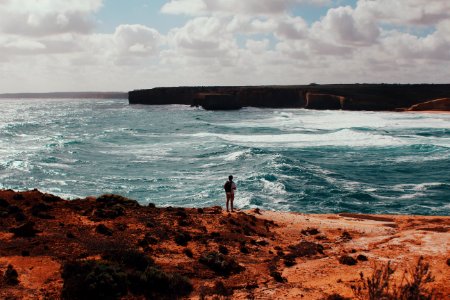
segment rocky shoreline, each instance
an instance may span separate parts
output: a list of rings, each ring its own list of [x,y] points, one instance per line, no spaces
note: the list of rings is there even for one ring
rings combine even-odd
[[[450,295],[450,216],[436,216],[364,215],[345,213],[333,215],[314,215],[256,210],[227,213],[220,207],[185,208],[142,206],[136,201],[115,195],[106,195],[68,201],[36,190],[20,192],[9,190],[0,190],[0,299],[87,299],[92,298],[115,299],[176,299],[180,298],[203,299],[353,299],[357,297],[368,300],[367,279],[388,266],[397,270],[387,277],[392,289],[384,293],[399,292],[406,282],[413,282],[404,292],[433,295],[438,299],[448,299]],[[415,286],[411,274],[421,272],[423,281]]]
[[[244,107],[279,108],[300,108],[320,110],[384,111],[450,111],[450,84],[331,84],[325,85],[311,84],[309,85],[287,86],[211,86],[189,87],[163,87],[130,91],[128,96],[129,104],[161,105],[181,104],[195,106],[200,106],[208,110],[235,110]]]

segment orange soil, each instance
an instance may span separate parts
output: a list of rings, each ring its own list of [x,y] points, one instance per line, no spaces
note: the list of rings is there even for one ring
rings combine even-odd
[[[62,264],[67,260],[97,258],[107,249],[137,249],[152,257],[165,271],[176,272],[189,278],[195,287],[190,298],[198,299],[201,293],[220,281],[233,291],[232,299],[322,299],[334,293],[351,298],[353,293],[350,287],[358,281],[360,272],[370,276],[375,265],[380,265],[390,261],[398,269],[396,275],[399,280],[403,270],[413,265],[421,255],[429,263],[435,280],[427,285],[438,292],[438,299],[450,299],[450,266],[446,264],[450,256],[450,217],[342,214],[338,215],[311,215],[295,213],[264,211],[240,211],[230,214],[217,207],[206,208],[202,210],[190,209],[141,207],[132,202],[118,203],[124,209],[118,217],[106,217],[99,213],[100,205],[96,198],[67,201],[36,191],[20,192],[0,191],[0,199],[6,200],[8,208],[0,206],[0,277],[10,263],[19,273],[20,285],[10,286],[0,280],[0,299],[57,299],[64,284],[60,274]],[[220,276],[197,261],[205,251],[217,251],[220,245],[230,250],[228,255],[246,269],[236,275]],[[292,266],[286,266],[286,256],[302,241],[323,245],[323,252],[293,258]],[[10,230],[28,221],[33,221],[38,232],[35,237],[16,237]],[[339,264],[339,258],[344,254],[355,258],[360,254],[366,256],[369,261],[359,261],[353,266]],[[193,238],[184,246],[177,245],[173,238],[180,232],[188,233]],[[100,234],[95,229],[98,224],[104,224],[113,231],[111,236]],[[12,206],[17,206],[25,218],[17,217],[17,213],[4,213]],[[278,283],[270,274],[274,271],[279,272],[287,281]],[[147,244],[142,242],[146,234],[153,237],[153,242]],[[37,203],[48,207],[44,214],[36,208]],[[193,252],[193,258],[188,257],[184,252],[187,247]],[[317,229],[318,233],[307,233],[306,229]]]

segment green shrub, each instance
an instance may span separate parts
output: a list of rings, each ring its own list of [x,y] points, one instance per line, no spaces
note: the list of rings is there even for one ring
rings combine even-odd
[[[64,265],[62,273],[62,278],[64,279],[64,283],[61,297],[64,299],[117,299],[127,294],[127,277],[125,273],[121,271],[118,267],[107,262],[101,261],[92,261],[79,261],[69,262]]]

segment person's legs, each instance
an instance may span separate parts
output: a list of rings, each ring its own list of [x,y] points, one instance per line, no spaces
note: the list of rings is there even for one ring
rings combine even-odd
[[[231,193],[230,199],[231,205],[231,210],[233,213],[234,209],[233,205],[234,197],[234,193]]]
[[[229,203],[231,196],[230,198],[230,193],[226,193],[226,209],[228,213],[229,209]],[[232,208],[232,205],[231,206]]]

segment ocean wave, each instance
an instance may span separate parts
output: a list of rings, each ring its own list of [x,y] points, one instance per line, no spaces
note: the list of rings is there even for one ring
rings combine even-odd
[[[296,133],[272,135],[259,135],[221,134],[205,132],[191,134],[196,138],[217,138],[234,143],[247,146],[270,146],[293,147],[307,147],[330,146],[353,147],[366,147],[375,146],[380,147],[405,145],[405,142],[398,138],[392,136],[368,133],[364,133],[348,129],[345,129],[335,132],[320,134],[302,134]]]

